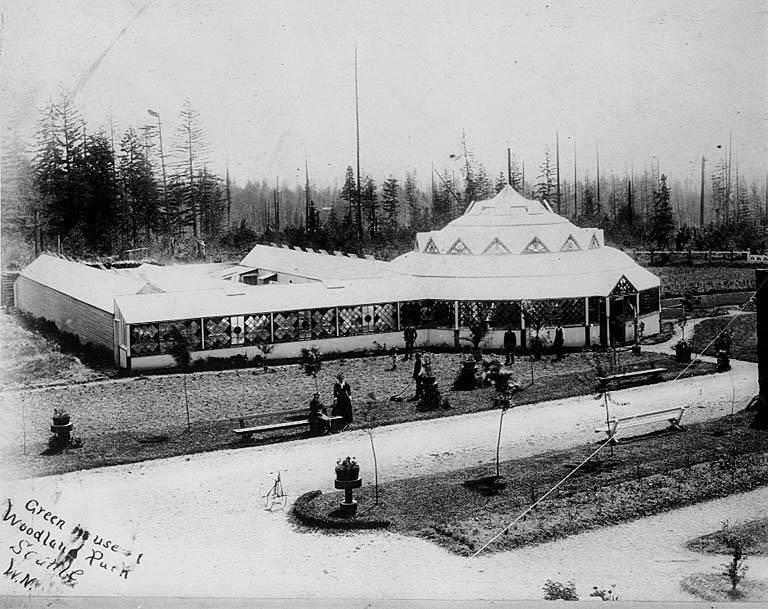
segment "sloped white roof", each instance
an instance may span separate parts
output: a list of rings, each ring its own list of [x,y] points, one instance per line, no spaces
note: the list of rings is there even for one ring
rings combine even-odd
[[[259,269],[295,275],[316,280],[332,280],[370,278],[381,276],[386,271],[387,263],[383,261],[354,257],[332,255],[286,248],[257,245],[241,260],[238,266],[253,269]]]
[[[114,310],[114,296],[126,294],[136,294],[148,283],[139,279],[122,276],[112,271],[99,269],[44,253],[22,270],[20,275],[83,302],[112,314]]]
[[[352,280],[344,282],[316,282],[297,284],[274,284],[258,286],[237,285],[227,295],[227,290],[207,290],[190,292],[121,296],[115,297],[115,305],[128,324],[149,322],[284,311],[393,302],[399,300],[416,300],[424,298],[424,289],[420,281],[413,278],[381,278],[374,280]]]
[[[182,264],[163,266],[148,264],[142,264],[138,267],[121,269],[119,272],[125,276],[137,279],[150,284],[159,291],[167,292],[222,288],[226,286],[226,281],[216,275],[231,266],[228,264],[216,263],[208,264]]]

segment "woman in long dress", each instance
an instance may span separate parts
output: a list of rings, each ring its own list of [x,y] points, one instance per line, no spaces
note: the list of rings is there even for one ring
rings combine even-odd
[[[343,373],[339,373],[333,390],[334,400],[334,415],[342,416],[346,424],[353,422],[353,416],[351,400],[351,388],[348,382],[346,382]]]

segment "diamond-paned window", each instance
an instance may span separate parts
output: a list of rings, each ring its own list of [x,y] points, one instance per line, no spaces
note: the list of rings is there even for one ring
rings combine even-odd
[[[439,254],[440,252],[438,248],[432,239],[430,237],[423,251],[425,253],[435,254]]]
[[[419,302],[415,301],[411,301],[409,302],[402,302],[400,305],[400,327],[403,329],[409,326],[417,327],[421,327],[421,306]]]
[[[513,329],[520,329],[521,325],[521,310],[519,302],[513,301],[497,301],[492,303],[489,313],[489,318],[488,322],[490,327],[495,328],[505,328],[510,327]]]
[[[454,308],[454,301],[438,300],[434,301],[430,301],[431,311],[431,321],[429,327],[436,328],[453,328],[455,323]]]
[[[298,317],[297,312],[282,312],[273,314],[273,330],[275,342],[287,342],[296,340],[298,333]]]
[[[660,290],[658,286],[652,288],[640,291],[639,296],[639,314],[644,315],[658,312],[660,308],[659,303]]]
[[[191,350],[198,350],[201,344],[200,335],[200,322],[197,320],[182,320],[184,321],[166,322],[161,322],[158,324],[158,331],[159,353],[170,353],[179,342],[183,342]]]
[[[477,322],[483,320],[487,321],[493,305],[492,301],[459,301],[459,325],[463,327],[468,327]]]
[[[245,343],[250,345],[271,342],[270,314],[256,314],[246,316],[244,320],[245,336]]]
[[[482,253],[485,255],[503,255],[512,253],[509,250],[498,237],[495,237]]]
[[[379,333],[397,331],[396,318],[396,305],[392,303],[374,305],[374,319],[375,331]]]
[[[620,295],[633,294],[638,293],[636,289],[632,284],[623,274],[611,293],[611,295]]]
[[[349,336],[356,335],[361,333],[362,319],[362,307],[358,306],[351,307],[338,307],[339,336]]]
[[[137,357],[159,353],[159,344],[158,340],[159,330],[157,324],[139,324],[135,325],[131,325],[131,357]]]
[[[336,311],[333,307],[329,309],[317,309],[312,312],[311,320],[312,328],[312,338],[317,339],[332,337],[336,337]]]
[[[222,317],[220,318],[207,318],[205,321],[205,349],[214,349],[227,347],[231,345],[231,321],[230,317]]]
[[[573,236],[574,235],[569,235],[569,236],[563,245],[560,251],[577,251],[581,249]]]
[[[523,253],[529,253],[534,254],[541,253],[545,253],[549,251],[547,247],[544,244],[538,237],[534,237],[523,250]]]
[[[558,324],[565,326],[585,324],[585,307],[583,299],[544,299],[523,301],[521,305],[527,326],[533,328],[537,326],[544,327],[552,327]]]
[[[472,253],[466,244],[459,238],[454,242],[448,250],[446,254],[455,255],[471,255]]]

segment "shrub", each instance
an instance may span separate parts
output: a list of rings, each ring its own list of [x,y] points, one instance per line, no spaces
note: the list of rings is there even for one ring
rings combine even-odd
[[[545,593],[544,600],[554,600],[577,601],[579,600],[576,592],[576,587],[574,581],[569,581],[565,584],[547,579],[543,588]]]
[[[746,557],[744,554],[744,544],[739,535],[731,531],[727,521],[723,525],[723,543],[728,548],[731,560],[721,566],[725,569],[720,573],[731,584],[731,589],[728,594],[733,597],[738,596],[737,588],[743,579],[747,568],[745,565]]]

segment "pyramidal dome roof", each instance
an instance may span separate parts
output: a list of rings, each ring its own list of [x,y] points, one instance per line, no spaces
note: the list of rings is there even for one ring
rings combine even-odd
[[[495,227],[508,226],[552,224],[568,223],[568,220],[553,213],[548,204],[525,198],[516,191],[510,185],[506,185],[492,198],[487,200],[472,202],[463,215],[449,223],[447,227],[460,226],[472,227],[489,226]]]
[[[523,197],[507,184],[491,199],[473,202],[462,215],[449,223],[440,230],[418,233],[415,250],[420,253],[434,255],[502,256],[520,254],[536,254],[562,252],[575,252],[604,247],[602,230],[592,228],[579,228],[565,218],[553,212],[547,203]]]

